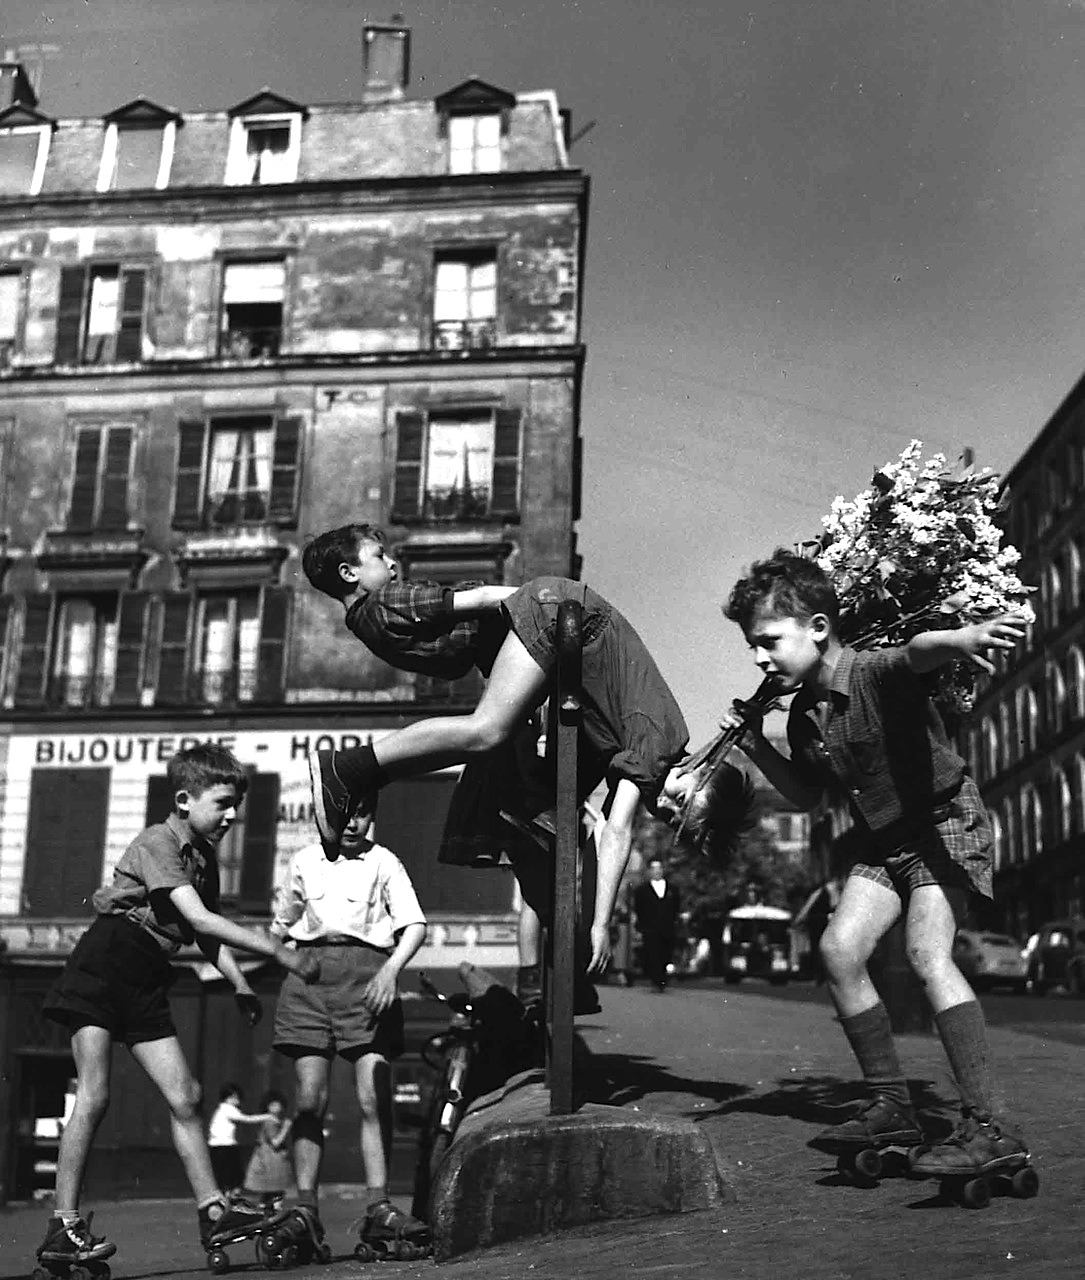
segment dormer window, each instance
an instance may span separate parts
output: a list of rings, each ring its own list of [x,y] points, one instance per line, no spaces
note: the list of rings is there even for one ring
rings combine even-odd
[[[232,109],[231,134],[225,181],[227,185],[275,185],[296,182],[300,156],[301,128],[305,111],[300,105],[266,91]]]
[[[53,122],[37,111],[24,105],[16,104],[0,112],[0,196],[34,196],[41,192]]]
[[[168,184],[180,116],[143,99],[136,99],[106,116],[106,129],[97,185],[97,191],[149,189],[164,189]]]
[[[507,132],[510,114],[517,101],[512,94],[478,79],[470,79],[435,99],[440,130],[448,139],[448,173],[457,174],[499,172],[503,166],[503,138]]]

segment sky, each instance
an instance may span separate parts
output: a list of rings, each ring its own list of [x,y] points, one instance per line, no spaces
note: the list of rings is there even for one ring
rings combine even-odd
[[[412,29],[412,96],[430,97],[474,74],[512,91],[553,88],[583,134],[570,156],[592,179],[585,286],[584,513],[579,529],[585,579],[622,610],[642,634],[681,703],[696,741],[711,733],[723,708],[757,684],[741,635],[721,616],[721,601],[750,560],[816,533],[835,494],[853,495],[914,437],[955,459],[966,446],[997,472],[1011,467],[1080,376],[1085,362],[1085,0],[742,0],[539,0],[530,6],[473,0],[406,0],[398,9]],[[0,11],[0,50],[33,41],[55,45],[40,105],[54,115],[99,115],[140,94],[185,111],[226,107],[265,85],[304,102],[341,101],[360,96],[362,26],[394,12],[340,0],[7,0]]]

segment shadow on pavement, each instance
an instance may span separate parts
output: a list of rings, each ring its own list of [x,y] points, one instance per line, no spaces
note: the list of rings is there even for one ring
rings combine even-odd
[[[661,1066],[653,1058],[631,1055],[609,1055],[595,1053],[592,1058],[592,1070],[596,1080],[596,1089],[593,1100],[616,1106],[624,1105],[653,1094],[680,1094],[720,1104],[750,1091],[748,1086],[719,1081],[709,1081],[681,1076]],[[715,1111],[706,1112],[700,1108],[689,1114],[698,1119],[718,1113],[722,1106],[718,1105]]]
[[[846,1080],[830,1075],[789,1075],[778,1080],[776,1088],[768,1092],[725,1100],[713,1115],[737,1111],[792,1118],[813,1123],[829,1124],[845,1119],[868,1094],[866,1086],[859,1080]],[[925,1133],[935,1141],[952,1131],[954,1104],[937,1093],[931,1080],[909,1079],[913,1104],[920,1116]]]

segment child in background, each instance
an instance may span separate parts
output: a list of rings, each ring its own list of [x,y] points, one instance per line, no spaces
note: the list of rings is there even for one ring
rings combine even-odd
[[[266,1109],[259,1115],[247,1115],[242,1110],[242,1095],[240,1086],[233,1082],[226,1082],[220,1088],[218,1104],[212,1114],[208,1128],[208,1142],[213,1170],[220,1186],[230,1194],[240,1191],[243,1178],[240,1146],[238,1140],[238,1126],[242,1124],[259,1125],[272,1118]]]
[[[778,790],[801,809],[810,810],[826,793],[850,805],[858,853],[820,943],[829,990],[870,1093],[858,1115],[817,1135],[812,1144],[830,1152],[923,1141],[885,1008],[866,968],[875,945],[904,912],[908,959],[924,987],[960,1095],[962,1119],[948,1140],[913,1155],[912,1171],[927,1176],[987,1173],[1021,1166],[1028,1150],[998,1105],[983,1010],[952,957],[953,940],[971,894],[991,897],[993,841],[985,807],[918,676],[965,657],[987,672],[994,669],[984,652],[1011,649],[1024,634],[1024,620],[1010,615],[953,630],[925,632],[900,647],[855,651],[838,638],[839,602],[828,576],[812,560],[780,549],[734,586],[725,613],[742,628],[760,671],[774,676],[782,692],[795,694],[788,714],[789,759],[768,742],[755,715],[738,744]],[[728,715],[724,726],[740,728],[741,719]]]
[[[238,947],[276,960],[304,983],[314,978],[318,964],[312,954],[293,952],[263,934],[234,923],[218,913],[219,877],[215,850],[235,819],[246,789],[245,769],[227,749],[209,743],[175,753],[166,767],[174,809],[164,822],[147,827],[129,846],[116,866],[112,884],[99,889],[92,897],[96,918],[76,945],[43,1007],[45,1016],[69,1028],[78,1084],[75,1106],[60,1138],[54,1212],[37,1255],[41,1263],[73,1266],[99,1262],[116,1252],[114,1243],[93,1235],[79,1208],[83,1178],[94,1137],[108,1106],[113,1041],[124,1043],[169,1105],[173,1140],[195,1197],[201,1245],[207,1248],[234,1231],[256,1226],[263,1216],[250,1206],[232,1203],[214,1174],[200,1111],[200,1090],[183,1055],[166,996],[173,976],[169,958],[193,940],[233,987],[240,1011],[254,1026],[263,1010],[228,948]]]
[[[286,1114],[286,1098],[278,1091],[268,1091],[260,1105],[267,1116],[261,1127],[258,1142],[253,1152],[245,1175],[242,1196],[251,1203],[260,1203],[265,1212],[270,1213],[281,1207],[284,1196],[294,1181],[293,1168],[289,1146],[292,1122]]]
[[[368,838],[376,809],[376,794],[369,794],[354,808],[331,859],[320,842],[296,852],[277,894],[272,933],[320,960],[320,978],[309,986],[288,976],[282,987],[275,1020],[274,1048],[295,1062],[294,1165],[299,1205],[312,1211],[317,1238],[323,1240],[318,1199],[331,1062],[338,1054],[352,1065],[361,1117],[360,1150],[366,1186],[364,1214],[356,1253],[406,1259],[426,1256],[430,1242],[430,1228],[392,1204],[388,1191],[388,1168],[391,1150],[393,1092],[389,1060],[403,1053],[403,1013],[397,987],[399,975],[425,940],[426,922],[408,873],[394,853]]]

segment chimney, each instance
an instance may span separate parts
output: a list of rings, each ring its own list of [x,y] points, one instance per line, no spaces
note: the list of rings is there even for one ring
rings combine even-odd
[[[13,51],[6,51],[0,63],[0,111],[16,104],[32,108],[37,105],[38,100],[23,65],[15,59]]]
[[[393,101],[403,99],[409,78],[410,29],[404,25],[402,15],[395,14],[387,24],[366,24],[363,30],[363,101],[368,102]]]

